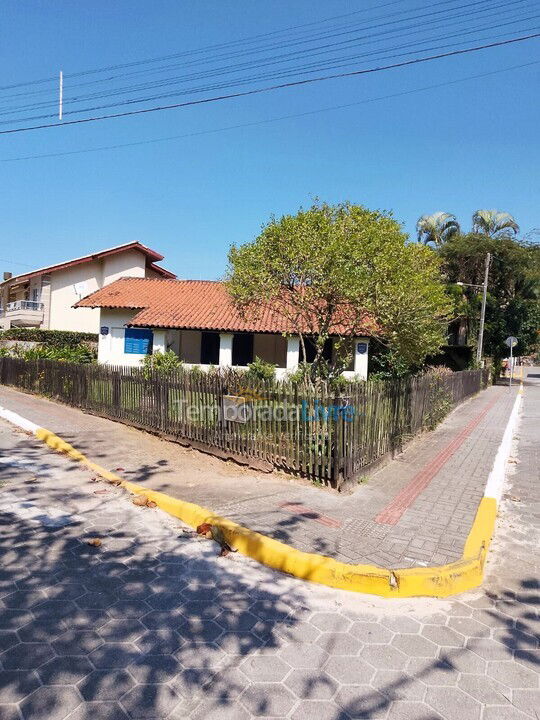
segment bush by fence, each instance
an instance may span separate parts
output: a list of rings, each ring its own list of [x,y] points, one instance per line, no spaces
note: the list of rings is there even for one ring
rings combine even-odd
[[[0,357],[0,383],[44,395],[90,412],[162,434],[185,444],[270,469],[274,467],[305,476],[316,482],[339,487],[386,454],[400,449],[404,442],[424,429],[431,429],[459,402],[487,386],[489,372],[480,370],[442,374],[438,372],[392,382],[353,383],[336,392],[327,386],[316,390],[285,382],[257,381],[242,374],[231,372],[192,373],[181,370],[163,375],[137,369],[90,365],[74,365],[39,359],[31,361],[7,357]]]
[[[70,331],[54,330],[35,328],[27,328],[15,327],[0,332],[0,340],[9,340],[35,342],[47,345],[53,347],[76,347],[82,342],[98,343],[98,335],[94,333]]]

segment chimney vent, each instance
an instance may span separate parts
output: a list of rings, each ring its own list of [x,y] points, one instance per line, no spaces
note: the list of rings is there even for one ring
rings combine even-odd
[[[4,281],[8,280],[12,277],[12,273],[10,272],[5,271],[3,274],[3,279]]]

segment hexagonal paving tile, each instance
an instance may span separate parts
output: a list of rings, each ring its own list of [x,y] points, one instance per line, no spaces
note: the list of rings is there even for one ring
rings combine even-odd
[[[345,632],[351,627],[351,621],[336,613],[324,612],[314,613],[309,622],[322,631],[329,632]]]
[[[108,609],[112,604],[118,600],[118,597],[114,594],[101,591],[95,591],[91,592],[88,592],[76,599],[76,602],[79,607],[83,609],[87,608],[92,609]]]
[[[42,686],[38,688],[26,698],[22,702],[20,705],[23,717],[27,720],[35,720],[37,717],[40,720],[62,720],[74,710],[78,707],[81,701],[79,694],[73,688],[61,686],[51,687]]]
[[[438,647],[429,640],[419,635],[404,634],[406,635],[398,635],[393,638],[392,645],[396,647],[404,653],[412,657],[436,657],[438,652]]]
[[[339,719],[340,712],[338,706],[330,702],[311,700],[306,700],[301,703],[291,716],[291,720],[334,720]]]
[[[127,643],[114,643],[106,642],[95,650],[90,653],[88,657],[95,667],[99,669],[103,669],[124,668],[139,658],[141,654],[133,644]]]
[[[296,700],[293,694],[285,687],[281,684],[275,683],[252,683],[244,692],[240,697],[240,701],[253,715],[261,717],[285,717],[295,704]]]
[[[171,655],[144,655],[128,667],[128,671],[138,682],[143,684],[166,683],[173,679],[182,669],[181,665],[177,659]]]
[[[140,618],[141,622],[150,630],[158,629],[163,627],[167,628],[176,626],[185,623],[185,619],[178,608],[177,610],[165,612],[167,611],[154,610],[147,613]]]
[[[135,640],[135,644],[142,652],[155,655],[164,654],[171,654],[177,651],[182,645],[184,641],[180,637],[174,630],[166,628],[161,628],[151,631],[146,630],[142,635]]]
[[[509,693],[502,684],[484,675],[466,674],[461,674],[457,683],[458,687],[485,705],[493,704],[496,705],[503,705],[509,703],[508,697]]]
[[[530,712],[532,707],[536,711],[540,706],[540,689],[519,689],[512,692],[512,704],[520,710],[527,713]]]
[[[294,623],[288,622],[286,623],[279,623],[275,626],[276,634],[284,639],[288,641],[295,642],[293,641],[308,643],[314,642],[321,637],[321,631],[313,625],[306,623]]]
[[[128,713],[131,718],[163,718],[167,717],[181,700],[180,696],[173,689],[167,685],[159,684],[151,684],[149,685],[137,685],[126,693],[121,699],[121,703]]]
[[[524,649],[529,648],[533,649],[538,648],[539,642],[538,638],[535,636],[517,629],[509,628],[508,629],[495,631],[492,638],[511,649]]]
[[[481,674],[485,672],[486,662],[475,653],[466,648],[440,648],[439,657],[441,660],[460,672],[477,674]]]
[[[306,670],[298,669],[291,672],[287,677],[284,683],[298,698],[308,700],[328,700],[333,697],[338,687],[338,683],[328,674],[320,671]]]
[[[342,684],[349,684],[358,685],[368,683],[375,674],[374,668],[358,657],[332,657],[323,669],[338,682]]]
[[[358,718],[368,719],[385,718],[390,703],[389,699],[371,687],[366,685],[352,685],[341,688],[337,693],[335,699],[336,703],[344,710],[348,718],[355,720]]]
[[[371,682],[371,686],[392,700],[422,700],[426,691],[426,687],[419,679],[401,671],[385,670],[378,670]]]
[[[214,643],[190,643],[180,648],[175,654],[175,656],[185,669],[213,670],[219,667],[225,657],[223,650]]]
[[[9,630],[16,630],[33,621],[33,616],[29,611],[16,609],[4,609],[0,614],[0,629]]]
[[[0,653],[11,647],[19,642],[19,639],[15,631],[7,631],[2,630],[0,633]]]
[[[278,653],[281,658],[293,668],[313,669],[322,667],[328,658],[328,654],[320,647],[311,643],[305,643],[300,642],[289,644],[282,648]]]
[[[247,611],[243,612],[236,612],[224,611],[215,618],[215,622],[225,631],[250,631],[257,621],[256,617]]]
[[[349,633],[339,632],[341,633],[325,633],[321,635],[315,643],[333,656],[357,656],[364,644]]]
[[[27,669],[37,668],[53,657],[54,653],[52,647],[47,643],[20,643],[3,652],[1,660],[3,666],[6,670]]]
[[[192,720],[251,720],[252,716],[237,701],[232,705],[223,705],[212,698],[208,700],[203,701],[189,717]],[[175,711],[173,716],[174,720],[183,720],[188,716],[182,713],[181,707],[179,712]]]
[[[442,716],[432,710],[428,706],[421,702],[403,700],[399,700],[392,703],[387,716],[387,720],[443,720]]]
[[[217,638],[216,644],[224,650],[228,655],[239,655],[244,656],[255,651],[264,646],[264,640],[260,638],[252,632],[243,631],[245,632],[225,632]]]
[[[187,619],[183,618],[176,629],[181,638],[189,642],[212,642],[216,640],[222,635],[224,631],[222,627],[212,620]]]
[[[454,630],[469,638],[476,637],[482,638],[483,637],[489,637],[490,633],[490,628],[474,619],[465,617],[453,617],[449,619],[448,626]]]
[[[99,628],[98,633],[100,637],[107,641],[114,642],[132,642],[147,632],[147,628],[137,619],[128,617],[123,619],[112,619]]]
[[[465,643],[465,639],[464,636],[448,627],[429,625],[425,625],[420,634],[440,646],[453,647],[463,647]]]
[[[355,622],[350,631],[354,636],[362,642],[368,644],[388,644],[392,640],[393,634],[392,632],[378,622]]]
[[[98,647],[103,644],[103,639],[99,636],[97,632],[80,630],[70,630],[61,635],[52,643],[53,647],[57,654],[62,655],[84,655],[94,650]]]
[[[479,720],[482,708],[480,703],[459,689],[454,687],[429,687],[426,695],[425,702],[442,715],[449,720]]]
[[[250,680],[262,682],[279,682],[285,677],[290,670],[290,666],[277,657],[260,655],[251,655],[240,664],[240,669]]]
[[[4,720],[20,720],[20,715],[17,706],[12,704],[0,704],[0,717]]]
[[[36,689],[41,684],[35,672],[22,671],[9,671],[5,670],[0,673],[0,703],[3,704],[17,703]]]
[[[30,608],[37,604],[46,600],[46,595],[39,590],[30,590],[26,591],[17,591],[7,595],[2,598],[2,601],[5,607],[17,609]]]
[[[95,720],[99,717],[99,720],[129,720],[129,716],[122,708],[119,703],[115,702],[100,702],[84,703],[79,706],[74,712],[70,714],[68,720]]]
[[[44,589],[44,592],[47,598],[58,600],[74,600],[86,593],[86,589],[82,584],[69,582],[64,582]]]
[[[376,668],[381,669],[393,669],[395,670],[404,669],[408,659],[406,655],[396,648],[392,646],[374,645],[372,646],[366,646],[360,653],[361,657]]]
[[[408,616],[400,615],[395,615],[397,616],[382,617],[380,623],[393,632],[404,634],[409,634],[420,633],[421,625],[418,621]]]
[[[487,675],[507,686],[511,688],[538,688],[538,674],[518,663],[509,661],[495,661],[488,664]]]
[[[503,660],[508,658],[508,649],[497,641],[489,638],[472,638],[466,641],[466,647],[485,660]]]
[[[79,683],[78,688],[85,700],[90,701],[112,701],[118,699],[132,688],[135,684],[134,678],[125,670],[95,670]]]
[[[79,656],[63,656],[54,658],[38,669],[38,674],[43,684],[48,685],[68,685],[75,684],[92,672],[93,668],[87,658]]]
[[[420,680],[425,684],[429,686],[452,686],[456,685],[458,675],[451,666],[438,659],[434,660],[429,660],[418,658],[411,658],[407,665],[406,670],[409,675]]]
[[[147,614],[150,610],[149,606],[145,601],[139,600],[121,600],[116,602],[107,609],[110,616],[117,619],[132,618],[140,618]]]

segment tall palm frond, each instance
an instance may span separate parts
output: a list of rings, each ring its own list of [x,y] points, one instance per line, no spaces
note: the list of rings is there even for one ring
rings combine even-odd
[[[419,241],[425,244],[433,243],[438,246],[460,230],[459,224],[454,215],[443,211],[439,211],[429,215],[427,214],[420,217],[417,222],[416,227]]]
[[[473,215],[472,219],[473,227],[473,231],[479,233],[488,235],[494,237],[500,234],[517,234],[519,227],[514,217],[509,213],[496,210],[477,210]]]

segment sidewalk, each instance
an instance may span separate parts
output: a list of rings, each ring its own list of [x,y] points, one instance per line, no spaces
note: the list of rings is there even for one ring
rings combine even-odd
[[[342,496],[278,474],[261,474],[182,447],[128,427],[4,387],[0,387],[0,405],[15,412],[56,433],[97,462],[132,481],[206,507],[243,525],[305,551],[320,553],[345,562],[374,564],[380,567],[395,568],[446,564],[460,558],[515,399],[517,388],[492,387],[457,408],[434,432],[423,435],[408,446],[404,453],[360,485],[352,495]]]

